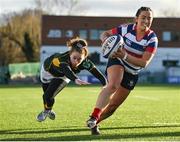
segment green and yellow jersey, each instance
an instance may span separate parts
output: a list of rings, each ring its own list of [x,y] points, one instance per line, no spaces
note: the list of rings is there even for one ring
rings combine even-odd
[[[78,78],[76,75],[76,74],[81,72],[82,70],[86,70],[93,74],[95,77],[99,79],[103,86],[104,85],[106,84],[106,79],[103,74],[99,71],[91,60],[87,58],[84,60],[82,62],[79,66],[75,68],[71,68],[70,55],[68,51],[64,53],[56,53],[47,58],[44,62],[44,69],[55,77],[61,77],[65,76],[71,80],[74,81]]]

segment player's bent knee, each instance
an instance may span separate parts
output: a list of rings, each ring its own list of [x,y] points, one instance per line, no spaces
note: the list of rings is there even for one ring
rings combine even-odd
[[[112,84],[108,84],[108,89],[112,91],[113,92],[114,92],[119,88],[119,84],[114,84],[110,83]]]

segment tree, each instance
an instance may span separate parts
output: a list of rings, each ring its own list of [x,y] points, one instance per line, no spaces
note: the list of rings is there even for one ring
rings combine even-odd
[[[84,14],[84,13],[87,8],[87,7],[80,5],[80,0],[35,0],[36,8],[43,11],[45,14],[54,15],[80,15]]]
[[[30,62],[39,61],[39,53],[41,42],[41,18],[42,14],[67,15],[78,15],[84,14],[83,10],[88,9],[85,7],[81,7],[80,2],[80,0],[35,0],[36,4],[36,8],[32,10],[33,9],[26,9],[18,13],[14,12],[4,14],[3,20],[5,21],[3,25],[0,25],[0,65],[5,64],[21,62]]]
[[[24,35],[24,46],[23,50],[25,54],[28,61],[31,62],[35,61],[34,54],[34,48],[33,50],[34,45],[32,41],[28,32],[25,32]]]
[[[1,27],[0,26],[1,39],[3,42],[3,44],[1,45],[4,52],[10,48],[15,47],[19,48],[22,50],[17,49],[19,50],[16,49],[17,52],[13,52],[13,54],[19,54],[14,57],[17,58],[13,60],[9,60],[10,62],[8,63],[12,63],[13,61],[17,61],[16,59],[18,58],[20,54],[22,55],[21,58],[22,58],[21,62],[23,61],[31,62],[35,61],[39,61],[40,38],[40,22],[41,18],[40,18],[42,13],[40,11],[34,10],[25,10],[21,12],[23,13],[13,13],[5,15],[4,20],[5,18],[6,24]],[[6,52],[6,54],[10,54],[11,53]],[[11,58],[11,56],[7,56],[7,57]],[[26,59],[24,60],[23,58],[24,58]],[[23,56],[24,53],[24,57]]]

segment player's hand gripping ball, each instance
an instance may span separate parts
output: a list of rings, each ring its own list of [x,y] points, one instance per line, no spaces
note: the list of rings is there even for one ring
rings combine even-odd
[[[118,35],[113,35],[109,37],[103,42],[102,47],[102,54],[104,58],[110,58],[114,52],[115,52],[120,48],[122,48],[124,43],[123,38],[121,35],[117,34]]]

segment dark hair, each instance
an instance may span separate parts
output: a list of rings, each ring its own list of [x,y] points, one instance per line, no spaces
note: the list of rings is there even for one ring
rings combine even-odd
[[[84,54],[86,58],[88,56],[88,52],[87,45],[88,47],[87,41],[78,37],[72,39],[68,41],[67,40],[67,45],[70,49],[70,51],[68,52],[73,53],[71,52],[76,51],[80,53],[80,54]]]
[[[136,15],[136,17],[138,17],[142,11],[149,11],[154,12],[150,9],[152,8],[146,7],[142,7],[138,9]]]

